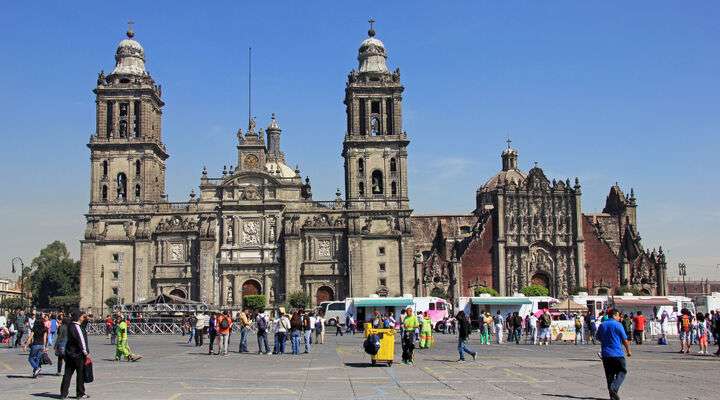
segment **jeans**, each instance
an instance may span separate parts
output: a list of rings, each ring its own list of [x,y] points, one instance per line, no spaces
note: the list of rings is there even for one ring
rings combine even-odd
[[[312,341],[311,343],[312,337],[312,332],[311,330],[307,330],[303,332],[305,352],[308,353],[311,351],[312,345]]]
[[[464,360],[464,353],[466,353],[470,354],[474,356],[476,355],[476,352],[471,349],[466,345],[466,340],[468,339],[458,339],[458,346],[459,358],[460,360]]]
[[[218,353],[218,354],[222,354],[227,355],[228,353],[228,344],[229,334],[225,333],[225,334],[221,333],[220,335],[219,333],[220,341]]]
[[[402,361],[406,363],[413,362],[414,342],[414,332],[410,331],[404,331],[402,338]]]
[[[264,345],[264,352],[266,353],[270,353],[267,335],[267,331],[257,332],[258,348],[258,352],[263,352],[263,343]]]
[[[537,342],[537,327],[533,326],[530,329],[530,337],[532,340],[532,344],[536,344]]]
[[[248,352],[247,342],[248,330],[246,327],[241,327],[240,332],[240,338],[239,351],[240,353],[247,352]]]
[[[502,332],[503,328],[502,325],[495,325],[495,329],[496,339],[497,343],[500,344],[502,343]]]
[[[301,334],[299,330],[293,330],[291,333],[292,354],[295,355],[299,354],[300,338]]]
[[[191,343],[195,336],[196,330],[196,328],[192,328],[189,333],[189,338],[187,344]]]
[[[624,357],[605,357],[602,358],[608,389],[612,393],[617,393],[624,380],[627,373],[626,366],[626,362]]]
[[[217,335],[217,334],[214,330],[209,332],[209,345],[208,354],[209,354],[213,353],[213,349]]]
[[[13,347],[17,347],[21,345],[22,341],[21,341],[23,336],[24,336],[25,331],[21,329],[19,330],[18,330],[16,334],[16,338],[15,343]]]
[[[276,334],[276,343],[275,343],[277,348],[276,352],[279,354],[283,354],[285,353],[286,341],[286,332],[279,332],[277,333]]]
[[[639,345],[643,344],[643,331],[640,331],[636,330],[635,332],[634,330],[634,335],[635,343]]]
[[[574,343],[577,344],[579,341],[582,345],[583,344],[585,343],[584,336],[584,332],[582,328],[575,330],[575,339]]]
[[[29,352],[28,360],[34,371],[41,367],[42,353],[43,353],[44,345],[32,345],[30,349],[30,354]]]
[[[53,347],[55,340],[57,334],[54,332],[48,334],[48,347]]]

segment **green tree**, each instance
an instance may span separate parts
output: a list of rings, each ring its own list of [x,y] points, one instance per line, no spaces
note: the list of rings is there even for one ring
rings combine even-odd
[[[292,293],[288,295],[287,301],[288,307],[286,308],[293,309],[306,309],[310,305],[311,301],[310,296],[301,291],[297,291]]]
[[[13,312],[17,309],[21,309],[21,299],[18,297],[11,297],[3,299],[0,303],[0,309]],[[26,306],[28,305],[26,300],[25,305]]]
[[[79,296],[79,287],[80,263],[71,259],[65,244],[59,241],[55,241],[42,249],[38,256],[34,258],[31,264],[34,268],[29,275],[29,285],[31,289],[33,298],[33,304],[40,308],[47,308],[51,306],[50,301],[50,297],[63,296]]]
[[[474,290],[474,295],[476,296],[480,296],[480,295],[485,293],[489,294],[494,297],[499,295],[499,294],[495,289],[487,287],[476,287]]]
[[[447,300],[448,296],[446,291],[441,288],[437,287],[436,287],[432,289],[430,293],[430,296],[445,299]]]
[[[249,308],[253,310],[261,311],[265,309],[267,301],[265,295],[248,295],[243,297],[243,305],[245,308]]]
[[[521,291],[521,293],[528,297],[533,296],[548,296],[549,294],[549,289],[545,287],[540,285],[536,285],[532,284],[523,288]]]
[[[50,307],[54,308],[58,308],[62,309],[67,310],[71,308],[75,308],[79,306],[80,299],[79,295],[65,295],[59,296],[50,297],[49,300]]]

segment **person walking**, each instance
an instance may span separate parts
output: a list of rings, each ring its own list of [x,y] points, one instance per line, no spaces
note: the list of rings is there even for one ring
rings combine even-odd
[[[689,310],[683,308],[677,322],[678,326],[679,337],[680,341],[681,347],[680,353],[686,353],[686,354],[690,352],[690,340],[692,320]]]
[[[633,330],[635,343],[639,345],[643,345],[644,336],[644,332],[646,324],[646,319],[642,312],[643,311],[638,311],[633,319]]]
[[[623,314],[621,319],[621,323],[626,334],[630,341],[631,337],[632,339],[632,334],[633,316],[629,316],[628,314]]]
[[[28,321],[24,311],[20,310],[17,314],[15,321],[16,329],[16,334],[15,343],[13,347],[19,347],[22,343],[22,339],[25,334],[27,327]]]
[[[120,322],[117,324],[116,333],[116,346],[115,361],[120,361],[124,357],[128,361],[135,362],[142,358],[142,356],[134,354],[131,351],[128,342],[128,327],[126,321],[121,314],[119,317]]]
[[[28,361],[32,368],[32,377],[37,378],[41,371],[41,361],[44,352],[45,354],[48,341],[48,332],[45,326],[42,315],[38,313],[28,337],[23,347],[23,351],[29,347],[30,349]]]
[[[199,347],[203,346],[204,336],[204,330],[206,326],[209,322],[209,318],[203,313],[195,315],[194,331],[193,333],[195,341],[195,346]]]
[[[80,325],[85,322],[86,317],[84,313],[80,311],[73,311],[71,314],[71,322],[68,326],[67,331],[67,341],[65,347],[65,353],[64,357],[66,362],[63,378],[61,383],[60,396],[63,400],[68,397],[70,383],[74,373],[76,382],[76,398],[81,399],[90,398],[85,392],[84,379],[84,369],[86,360],[90,353],[86,334]]]
[[[276,354],[284,354],[286,346],[287,334],[291,328],[291,324],[290,320],[285,313],[280,313],[276,329],[276,340],[275,344],[276,350]]]
[[[226,311],[219,315],[216,321],[217,323],[217,329],[219,337],[219,347],[218,354],[222,354],[223,356],[227,356],[228,352],[228,342],[231,331],[233,321],[230,316],[230,311]]]
[[[324,317],[322,313],[318,313],[316,317],[315,324],[315,343],[324,344],[325,328],[325,321]]]
[[[218,336],[217,323],[217,313],[213,312],[210,316],[208,323],[208,341],[209,346],[208,351],[208,355],[212,355],[216,340]],[[217,354],[219,354],[219,345]]]
[[[415,330],[420,326],[417,318],[413,312],[412,308],[408,307],[406,310],[406,316],[403,321],[402,346],[402,361],[404,364],[411,365],[414,363],[413,355],[414,349],[414,342]]]
[[[581,344],[586,344],[584,337],[584,319],[580,314],[576,314],[574,318],[575,335],[574,344],[577,345],[578,341]]]
[[[428,349],[431,347],[433,339],[432,333],[432,322],[426,310],[422,317],[422,323],[420,335],[420,344],[419,349]]]
[[[57,371],[56,375],[60,375],[62,371],[63,362],[65,357],[65,351],[67,342],[68,334],[68,328],[70,321],[64,317],[61,313],[60,318],[61,318],[59,326],[57,330],[57,334],[56,339],[54,346],[55,354],[57,357]]]
[[[617,310],[611,310],[607,313],[610,317],[608,320],[602,323],[598,329],[597,336],[601,343],[601,355],[608,389],[611,400],[619,400],[620,398],[618,393],[627,373],[625,354],[628,358],[632,356],[628,338],[623,327],[620,323],[620,312]],[[623,353],[623,346],[625,350]]]
[[[258,313],[255,319],[255,323],[257,328],[258,354],[270,354],[270,351],[268,341],[268,333],[269,321],[267,316],[263,313]]]
[[[497,344],[503,344],[503,327],[505,323],[505,319],[502,315],[499,309],[493,319],[494,330],[493,331],[496,337],[495,339]]]
[[[239,353],[247,353],[249,352],[247,344],[248,340],[248,336],[250,329],[251,324],[250,320],[248,316],[250,310],[243,310],[237,314],[236,319],[240,326],[240,334]]]
[[[519,312],[514,312],[512,318],[511,322],[511,326],[513,331],[513,337],[516,344],[520,344],[522,333],[522,326],[523,320],[521,316],[520,318]]]
[[[528,318],[528,324],[529,338],[531,342],[533,345],[538,344],[537,336],[538,332],[538,319],[536,315],[531,313]]]
[[[699,348],[698,354],[705,355],[709,353],[707,353],[708,341],[708,327],[706,323],[706,317],[702,312],[698,312],[696,317],[698,322],[698,342]]]
[[[190,344],[195,338],[195,334],[197,330],[196,326],[197,326],[198,319],[201,318],[198,314],[191,316],[189,321],[188,338],[187,344]],[[199,342],[196,340],[195,346],[197,347]]]
[[[312,329],[311,314],[307,312],[302,312],[302,328],[304,343],[304,354],[309,354],[312,348],[312,341],[311,343],[312,335]]]
[[[301,316],[299,311],[295,311],[290,319],[290,329],[291,339],[292,355],[299,355],[300,339],[301,333],[303,328],[303,324]]]
[[[539,339],[539,343],[548,346],[551,342],[551,334],[550,330],[552,319],[549,310],[545,309],[539,320],[540,330]]]
[[[456,314],[456,319],[458,326],[458,342],[459,362],[465,362],[464,353],[470,354],[475,361],[477,353],[468,347],[466,343],[471,333],[472,329],[471,324],[467,317],[465,313],[461,310]]]

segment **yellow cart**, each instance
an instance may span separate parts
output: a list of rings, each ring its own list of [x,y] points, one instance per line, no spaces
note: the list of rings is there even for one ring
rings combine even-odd
[[[378,361],[382,362],[386,362],[388,366],[391,366],[394,360],[395,329],[380,329],[372,328],[372,325],[368,323],[369,324],[365,324],[364,334],[366,338],[371,335],[378,335],[380,340],[380,347],[377,354],[371,356],[371,364],[376,365]]]

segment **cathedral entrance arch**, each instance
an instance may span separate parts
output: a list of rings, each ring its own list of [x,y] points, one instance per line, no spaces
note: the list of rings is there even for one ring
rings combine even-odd
[[[261,286],[259,282],[253,279],[245,281],[242,285],[242,297],[261,294]]]
[[[333,289],[327,286],[321,286],[321,287],[317,289],[316,296],[316,304],[321,304],[322,302],[329,301],[333,301],[334,299],[334,293]]]
[[[541,286],[550,289],[549,282],[551,281],[546,273],[539,272],[534,274],[531,278],[531,284]]]

